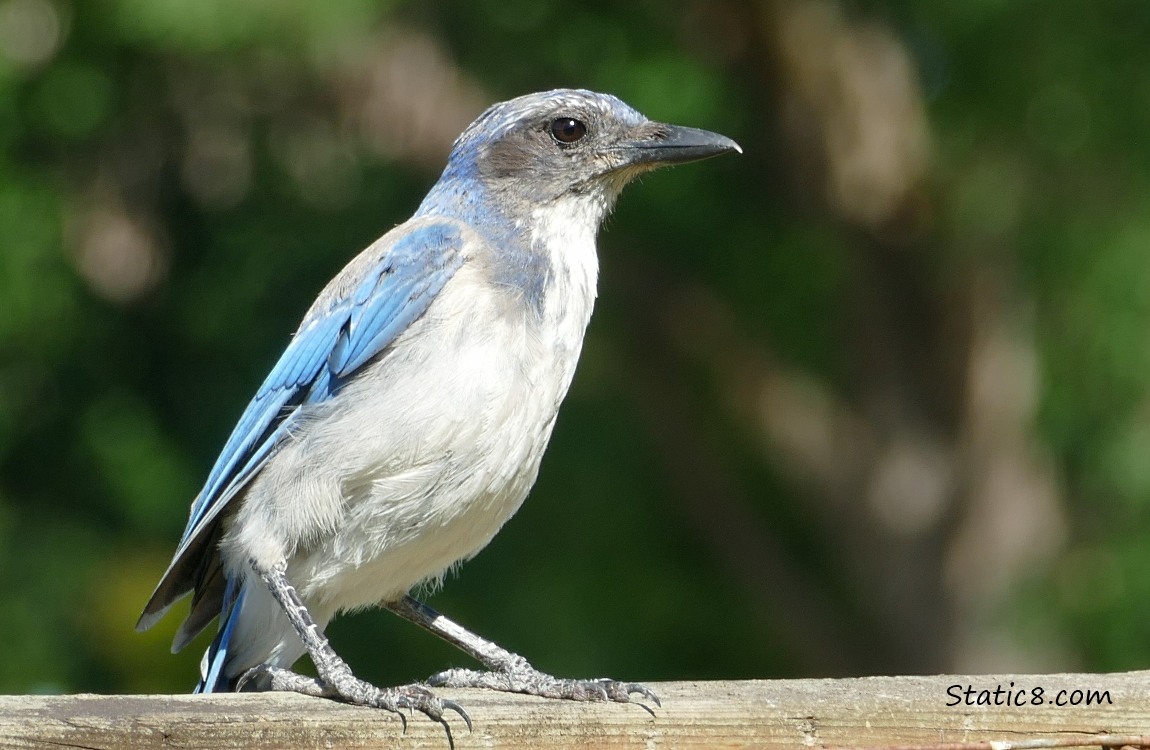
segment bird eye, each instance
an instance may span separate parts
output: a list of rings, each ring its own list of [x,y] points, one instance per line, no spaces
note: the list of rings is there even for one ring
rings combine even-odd
[[[587,131],[586,125],[581,121],[573,118],[563,117],[554,120],[551,124],[551,134],[557,141],[567,144],[577,142],[585,136]]]

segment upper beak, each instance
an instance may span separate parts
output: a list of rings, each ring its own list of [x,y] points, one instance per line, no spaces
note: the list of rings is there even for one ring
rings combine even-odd
[[[655,123],[649,123],[643,127],[641,136],[622,144],[628,152],[628,161],[630,165],[648,164],[652,165],[683,163],[707,158],[731,151],[742,153],[741,147],[731,139],[716,133],[700,129]]]

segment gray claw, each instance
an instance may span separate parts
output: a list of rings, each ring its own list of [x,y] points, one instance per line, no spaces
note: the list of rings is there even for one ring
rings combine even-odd
[[[448,741],[448,750],[453,750],[455,749],[453,736],[451,730],[449,723],[444,719],[440,718],[438,721],[442,726]]]
[[[467,713],[460,704],[454,701],[446,699],[439,699],[438,706],[434,713],[429,708],[421,708],[421,710],[442,726],[446,735],[449,746],[449,750],[454,750],[454,740],[450,725],[444,715],[445,710],[455,711],[465,722],[468,728],[469,732],[473,731],[472,721]]]
[[[628,696],[632,694],[638,694],[655,704],[656,706],[661,708],[661,702],[658,696],[655,692],[643,685],[638,683],[630,683],[625,686]]]
[[[612,680],[604,679],[593,682],[585,682],[580,685],[577,681],[573,692],[578,695],[581,687],[584,693],[594,694],[594,700],[609,701],[613,699],[608,689],[612,684]]]
[[[453,700],[443,699],[441,702],[444,710],[451,710],[456,712],[465,722],[470,732],[473,731],[472,721],[469,715],[461,705]]]

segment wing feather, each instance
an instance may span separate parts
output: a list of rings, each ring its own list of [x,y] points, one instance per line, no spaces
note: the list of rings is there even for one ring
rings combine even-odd
[[[214,570],[216,531],[221,514],[254,478],[289,431],[301,405],[321,403],[334,396],[344,382],[385,349],[424,312],[465,259],[461,225],[443,218],[410,223],[390,232],[352,262],[326,288],[240,418],[192,506],[187,525],[171,563],[141,615],[137,628],[143,630],[155,623],[173,602],[205,583],[203,571]],[[197,599],[198,621],[191,626],[198,632],[205,624],[202,609],[210,603]],[[215,584],[206,599],[220,598]],[[181,631],[181,640],[187,642],[195,633]]]

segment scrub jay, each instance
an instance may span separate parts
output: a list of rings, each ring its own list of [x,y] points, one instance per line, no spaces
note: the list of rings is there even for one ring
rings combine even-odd
[[[448,670],[428,680],[435,686],[478,686],[556,698],[629,702],[634,694],[658,703],[649,688],[610,680],[560,680],[537,671],[525,660],[465,630],[407,594],[479,552],[523,502],[535,478],[562,400],[571,382],[596,293],[598,227],[627,182],[649,169],[741,150],[734,141],[711,132],[651,122],[614,96],[579,90],[556,90],[519,97],[490,107],[456,140],[443,173],[410,220],[391,230],[349,263],[324,289],[233,430],[195,502],[173,559],[136,625],[148,629],[181,597],[192,592],[191,607],[172,644],[179,651],[218,616],[218,631],[203,657],[197,693],[255,689],[288,690],[396,711],[414,709],[447,726],[444,711],[455,711],[471,726],[463,708],[418,684],[381,689],[357,679],[322,634],[336,613],[378,604],[452,642],[488,670]],[[306,652],[320,675],[310,679],[289,669]]]

